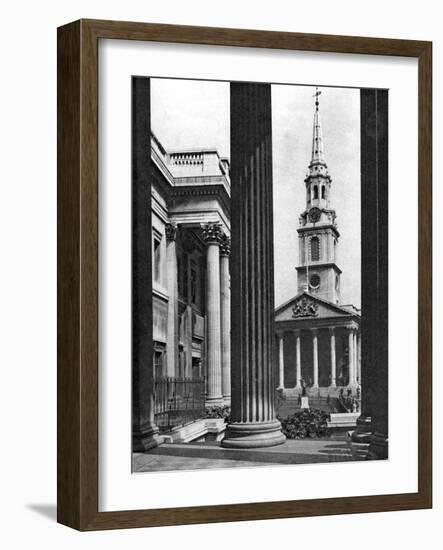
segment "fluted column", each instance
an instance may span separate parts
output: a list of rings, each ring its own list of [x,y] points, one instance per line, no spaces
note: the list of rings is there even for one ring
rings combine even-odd
[[[331,382],[330,387],[335,389],[336,385],[336,349],[335,332],[334,327],[329,328],[330,336],[330,342],[331,364]]]
[[[278,345],[279,367],[279,382],[278,389],[284,389],[284,337],[283,333],[279,333],[277,336],[278,341]]]
[[[348,385],[352,387],[355,385],[355,365],[354,360],[355,362],[354,341],[354,327],[348,327],[348,362],[349,378]]]
[[[270,84],[231,83],[231,176],[232,284],[232,351],[231,362],[232,394],[231,421],[228,425],[222,445],[226,447],[265,447],[283,443],[285,439],[274,411],[275,385],[273,369],[273,347],[274,341],[273,326],[274,304],[273,258],[272,145],[271,106],[271,88]]]
[[[230,279],[229,260],[231,244],[230,238],[224,235],[222,239],[220,250],[220,273],[221,295],[221,343],[222,365],[222,392],[225,405],[230,405],[231,397],[231,337],[230,328],[231,324],[230,311]]]
[[[166,249],[167,278],[168,292],[168,298],[167,337],[166,349],[167,355],[167,377],[173,377],[178,375],[178,348],[179,344],[178,339],[178,291],[177,268],[176,238],[177,230],[177,225],[169,223],[165,227],[165,232],[167,244]]]
[[[312,336],[313,350],[313,388],[317,388],[319,387],[318,380],[318,330],[316,329],[311,329]]]
[[[221,340],[221,310],[220,287],[220,246],[222,233],[220,224],[213,223],[209,223],[202,226],[203,237],[207,246],[207,301],[206,305],[207,317],[207,390],[206,401],[208,405],[218,405],[223,403],[222,386]]]
[[[389,240],[388,205],[388,90],[364,88],[360,92],[361,148],[361,220],[362,234],[371,235],[371,239],[362,239],[362,265],[371,265],[371,269],[362,270],[362,304],[360,355],[361,415],[357,422],[357,428],[353,434],[353,442],[369,447],[368,458],[383,459],[388,457],[388,274],[388,244]]]
[[[150,236],[152,231],[151,202],[151,156],[145,153],[150,150],[150,78],[138,77],[133,79],[132,112],[133,171],[132,177],[132,328],[132,431],[133,451],[144,451],[156,446],[164,441],[155,423],[153,347],[152,342],[153,327],[152,308],[152,241]]]
[[[357,387],[358,381],[358,358],[357,337],[357,330],[354,330],[354,343],[353,341],[354,349],[354,383]]]
[[[357,381],[360,386],[361,384],[361,334],[359,330],[357,333]]]
[[[300,330],[296,330],[295,332],[296,342],[296,383],[295,387],[298,389],[302,387],[301,382],[301,335]]]

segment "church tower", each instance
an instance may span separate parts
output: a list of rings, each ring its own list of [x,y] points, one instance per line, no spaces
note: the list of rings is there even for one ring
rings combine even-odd
[[[308,172],[304,181],[306,188],[306,208],[300,217],[298,232],[299,238],[299,265],[296,269],[298,277],[298,294],[305,292],[336,304],[340,304],[340,280],[341,270],[336,263],[339,234],[337,227],[335,210],[331,208],[331,197],[332,179],[329,174],[325,159],[323,137],[319,109],[319,97],[321,93],[317,87],[315,95],[315,105],[311,161],[308,168]]]

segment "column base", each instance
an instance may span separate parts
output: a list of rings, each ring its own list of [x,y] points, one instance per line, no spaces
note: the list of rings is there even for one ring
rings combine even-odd
[[[220,396],[216,397],[207,397],[205,401],[205,407],[217,407],[222,406],[225,404],[223,396]]]
[[[332,383],[328,386],[328,390],[329,389],[333,390],[337,388],[337,387],[336,383]]]
[[[229,395],[224,395],[223,398],[223,402],[224,406],[226,406],[230,407],[231,405],[231,396]]]
[[[388,458],[388,437],[385,435],[376,432],[372,435],[369,447],[368,456],[368,460],[380,460]]]
[[[285,435],[281,432],[281,423],[276,419],[271,421],[255,422],[234,422],[227,425],[225,438],[221,442],[222,447],[235,448],[258,448],[276,446],[284,443],[286,439]]]
[[[154,426],[147,426],[139,431],[133,432],[132,438],[132,442],[133,452],[145,452],[160,445],[164,442],[164,437],[159,435],[158,427]]]

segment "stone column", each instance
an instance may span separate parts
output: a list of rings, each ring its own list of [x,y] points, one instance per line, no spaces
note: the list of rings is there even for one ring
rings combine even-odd
[[[336,385],[336,351],[335,332],[334,327],[329,328],[330,336],[330,342],[331,364],[331,382],[330,387],[335,389]]]
[[[177,268],[176,240],[177,228],[175,224],[170,223],[165,225],[165,232],[167,244],[166,249],[167,280],[168,290],[168,298],[167,337],[166,349],[167,357],[167,377],[174,377],[178,375],[178,348],[179,344],[178,327],[178,291]]]
[[[231,421],[227,427],[222,446],[239,448],[266,447],[281,444],[286,440],[274,410],[275,382],[273,368],[273,346],[275,341],[273,328],[274,304],[273,253],[272,144],[271,106],[271,86],[267,84],[245,83],[231,83],[231,181],[232,187],[231,204],[232,256],[231,268],[232,284],[232,349],[231,362],[232,396]]]
[[[296,342],[296,383],[295,387],[300,390],[302,386],[301,383],[301,335],[300,330],[296,330],[295,332]]]
[[[357,427],[352,436],[354,442],[369,450],[367,457],[377,459],[388,458],[388,284],[388,264],[387,260],[388,250],[388,90],[361,89],[360,95],[361,145],[361,220],[362,234],[371,235],[372,239],[362,239],[362,265],[371,265],[372,269],[362,271],[362,313],[360,329],[361,333],[361,415],[357,422]]]
[[[132,318],[132,435],[133,451],[143,452],[163,442],[163,438],[158,433],[158,428],[155,424],[153,350],[152,285],[152,244],[151,234],[152,228],[151,205],[151,156],[145,153],[150,150],[150,78],[138,77],[133,79],[132,126],[133,157],[132,198]]]
[[[284,389],[284,337],[283,333],[279,333],[277,336],[278,341],[279,369],[279,382],[278,389]]]
[[[354,340],[353,344],[354,348],[354,383],[356,387],[358,383],[358,359],[357,338],[357,328],[354,332]]]
[[[361,338],[361,334],[359,330],[357,333],[357,372],[358,384],[361,385]]]
[[[355,384],[355,368],[354,361],[355,357],[354,348],[354,327],[348,327],[348,362],[349,378],[348,385],[353,388]]]
[[[313,388],[317,388],[319,387],[318,380],[318,330],[316,329],[311,329],[312,334],[313,352]]]
[[[231,304],[230,295],[230,279],[229,260],[231,244],[230,238],[224,235],[222,239],[220,250],[220,273],[221,295],[221,343],[222,365],[222,392],[225,405],[230,405],[231,399],[231,333],[230,328],[231,324],[230,311]]]
[[[207,246],[207,294],[206,298],[207,322],[207,390],[206,401],[208,405],[223,405],[222,383],[221,342],[221,316],[220,283],[220,246],[222,233],[220,224],[213,223],[209,223],[202,226],[203,233],[203,237]]]

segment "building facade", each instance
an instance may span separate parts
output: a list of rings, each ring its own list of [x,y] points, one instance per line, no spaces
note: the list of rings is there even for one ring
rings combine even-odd
[[[230,404],[230,276],[229,267],[230,245],[230,181],[228,160],[220,157],[217,150],[167,151],[153,133],[151,137],[152,181],[152,262],[153,350],[154,379],[194,379],[205,378],[207,405]]]
[[[355,306],[341,304],[341,270],[339,266],[338,255],[340,234],[338,228],[335,211],[332,206],[332,180],[326,164],[319,106],[319,91],[315,95],[315,105],[311,159],[305,180],[306,206],[299,219],[298,237],[299,245],[299,263],[297,267],[297,295],[275,310],[275,327],[277,339],[279,388],[283,391],[294,389],[300,392],[304,386],[316,390],[327,387],[329,391],[346,386],[355,391],[361,382],[361,357],[360,312]]]

